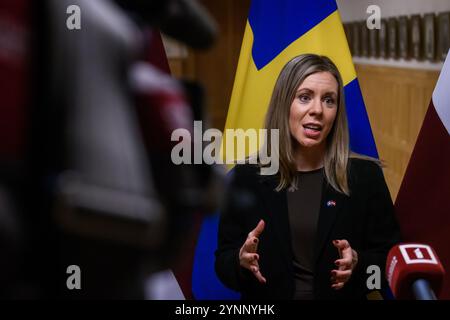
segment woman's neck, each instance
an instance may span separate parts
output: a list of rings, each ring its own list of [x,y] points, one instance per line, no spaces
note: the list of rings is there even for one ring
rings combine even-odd
[[[294,152],[295,156],[296,166],[298,171],[310,171],[322,168],[324,164],[324,159],[326,150],[325,146],[319,146],[311,148],[299,146]]]

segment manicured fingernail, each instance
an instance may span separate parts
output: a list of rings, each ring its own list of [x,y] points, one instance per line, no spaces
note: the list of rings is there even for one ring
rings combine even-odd
[[[338,261],[337,261],[334,263],[338,266],[340,266],[340,262]]]
[[[255,238],[253,241],[255,244],[259,241]]]
[[[254,259],[257,260],[258,258],[258,256],[256,255],[254,255]]]

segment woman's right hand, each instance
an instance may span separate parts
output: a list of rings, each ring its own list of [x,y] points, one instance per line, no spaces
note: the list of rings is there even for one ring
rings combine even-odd
[[[266,283],[266,279],[262,275],[259,268],[259,255],[257,254],[257,250],[259,241],[259,237],[263,231],[265,224],[263,220],[260,220],[257,226],[249,233],[245,242],[241,248],[239,254],[239,259],[241,267],[245,268],[249,270],[254,274],[258,281],[262,283]]]

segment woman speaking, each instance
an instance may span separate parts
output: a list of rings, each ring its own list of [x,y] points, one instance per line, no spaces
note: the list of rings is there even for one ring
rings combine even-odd
[[[235,166],[220,219],[215,266],[217,274],[225,285],[240,292],[243,299],[364,299],[367,293],[368,266],[375,265],[381,269],[381,286],[388,286],[383,275],[387,251],[400,240],[399,228],[394,215],[393,205],[378,161],[352,153],[350,149],[342,79],[337,68],[329,58],[312,54],[304,54],[294,58],[285,65],[276,81],[266,117],[265,129],[279,129],[279,172],[274,175],[260,175],[261,165],[246,164]]]

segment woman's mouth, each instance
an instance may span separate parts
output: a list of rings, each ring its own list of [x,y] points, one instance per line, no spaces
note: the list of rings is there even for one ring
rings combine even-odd
[[[311,124],[307,124],[303,125],[304,130],[305,134],[308,138],[317,138],[319,137],[322,130],[322,126],[319,124],[315,124],[309,123]]]

